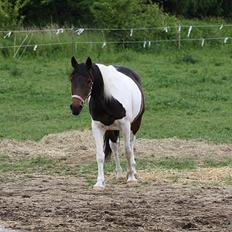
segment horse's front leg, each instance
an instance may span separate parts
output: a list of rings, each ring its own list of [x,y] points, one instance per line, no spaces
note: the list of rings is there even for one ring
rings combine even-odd
[[[94,189],[95,189],[99,190],[104,189],[105,185],[104,172],[104,163],[105,157],[104,150],[103,145],[104,147],[104,138],[105,130],[103,129],[99,126],[93,121],[92,122],[92,129],[93,135],[95,139],[96,145],[96,156],[98,167],[98,172],[97,181],[95,185],[94,184]]]

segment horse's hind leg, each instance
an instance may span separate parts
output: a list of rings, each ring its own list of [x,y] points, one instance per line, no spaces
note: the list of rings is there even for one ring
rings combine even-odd
[[[133,161],[136,165],[134,150],[135,152],[134,145],[136,140],[136,136],[134,135],[132,131],[131,130],[130,137],[130,143],[132,151],[133,156],[132,154]],[[134,173],[136,176],[136,170],[134,167]]]
[[[134,158],[134,146],[136,138],[136,135],[135,135],[139,129],[140,127],[143,114],[144,111],[144,109],[136,120],[132,122],[131,127],[131,135],[130,139],[131,147],[133,154],[133,160]],[[135,173],[136,175],[136,170]]]
[[[122,178],[123,177],[122,173],[122,169],[120,163],[119,150],[118,152],[119,148],[118,150],[119,146],[119,139],[118,137],[117,141],[113,142],[114,141],[110,141],[110,146],[114,155],[115,159],[116,167],[116,179],[118,179],[118,180]]]
[[[138,181],[137,180],[135,176],[136,172],[136,170],[135,166],[136,164],[134,156],[134,152],[132,148],[133,148],[132,144],[132,140],[134,140],[134,137],[130,134],[132,134],[130,125],[131,124],[126,122],[122,127],[124,135],[125,151],[126,156],[128,163],[127,183],[128,182]]]

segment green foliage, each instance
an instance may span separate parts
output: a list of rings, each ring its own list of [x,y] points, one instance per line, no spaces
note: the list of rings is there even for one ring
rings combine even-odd
[[[146,27],[165,26],[171,22],[175,21],[175,19],[162,12],[156,4],[145,4],[139,0],[129,1],[131,0],[121,0],[117,1],[109,0],[111,1],[101,0],[102,1],[95,2],[91,8],[93,14],[95,19],[95,23],[100,27],[107,28],[115,28]]]
[[[231,9],[232,11],[232,2],[229,0],[176,0],[154,0],[152,1],[156,3],[163,7],[166,12],[177,15],[181,15],[188,18],[195,18],[214,17],[227,17],[227,18],[232,16]]]
[[[177,11],[177,14],[179,14],[183,15],[187,17],[201,17],[218,16],[221,14],[222,10],[222,0],[203,0],[205,1],[199,0],[178,0],[180,1],[172,0],[174,7]]]
[[[51,172],[55,172],[55,168],[59,167],[58,166],[58,162],[54,161],[56,160],[51,160],[47,158],[40,157],[28,159],[23,159],[15,161],[16,160],[12,161],[9,157],[0,154],[0,162],[1,160],[0,167],[0,173],[15,172],[30,173],[37,172],[46,173]]]
[[[48,24],[67,25],[85,25],[97,27],[120,27],[118,28],[141,26],[145,27],[158,25],[163,26],[171,19],[159,9],[157,5],[151,4],[144,4],[144,2],[140,0],[136,0],[132,1],[126,0],[113,1],[101,0],[97,2],[92,0],[84,0],[74,1],[64,0],[66,1],[56,0],[3,0],[1,7],[6,15],[5,21],[10,22],[10,17],[16,21],[23,18],[23,24],[27,26],[31,26],[35,25],[40,26],[44,26]],[[174,17],[170,20],[173,21]]]
[[[48,24],[69,25],[87,24],[91,22],[92,19],[89,7],[93,1],[91,0],[78,0],[80,1],[60,0],[21,0],[21,3],[19,11],[20,15],[24,15],[24,22],[23,20],[24,25],[31,25],[44,26]]]
[[[120,0],[118,1],[109,0],[111,1],[100,0],[102,1],[95,2],[91,8],[92,11],[94,15],[95,21],[95,23],[100,26],[98,27],[109,28],[113,28],[111,27],[119,28],[123,28],[127,26],[127,25],[131,23],[131,18],[135,17],[135,13],[137,10],[137,4],[134,3],[139,1]]]
[[[151,27],[158,26],[162,27],[168,25],[175,25],[175,17],[171,17],[164,13],[161,9],[163,9],[167,12],[176,15],[182,15],[187,18],[222,17],[232,17],[232,2],[229,0],[155,0],[120,0],[116,1],[110,0],[101,0],[97,1],[91,0],[80,0],[76,1],[72,0],[42,0],[2,0],[0,3],[0,27],[13,27],[21,25],[26,26],[45,26],[49,25],[68,26],[110,27],[124,28],[129,27]],[[164,37],[165,33],[160,32],[159,36]],[[142,36],[146,37],[146,33]]]
[[[186,13],[184,14],[188,17],[197,17],[199,18],[213,16],[217,16],[221,15],[222,11],[222,0],[203,0],[205,1],[197,0],[189,0],[189,2]]]
[[[176,25],[176,21],[174,17],[169,16],[161,11],[156,4],[144,4],[142,1],[138,0],[131,1],[127,0],[111,1],[102,0],[94,3],[91,9],[94,16],[95,22],[99,27],[106,28],[124,28],[128,29],[133,28],[147,28],[162,27],[156,31],[133,31],[133,37],[130,36],[130,32],[129,30],[117,32],[118,31],[105,33],[108,37],[116,37],[119,41],[130,40],[130,41],[137,40],[145,40],[166,39],[169,35],[162,28],[168,25],[168,26],[172,26]]]
[[[232,1],[230,0],[223,0],[223,10],[224,10],[223,14],[224,16],[229,18],[232,19]]]
[[[18,2],[6,0],[1,0],[0,3],[0,27],[3,28],[10,26],[12,28],[21,22],[18,10]]]

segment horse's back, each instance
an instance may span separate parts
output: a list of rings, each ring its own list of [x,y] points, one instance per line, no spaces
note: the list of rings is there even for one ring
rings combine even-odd
[[[117,69],[116,70],[124,74],[129,77],[134,81],[140,86],[141,86],[141,81],[139,75],[134,71],[126,67],[120,66],[113,66]]]

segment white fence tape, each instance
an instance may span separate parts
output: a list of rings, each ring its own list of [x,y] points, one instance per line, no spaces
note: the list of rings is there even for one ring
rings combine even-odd
[[[130,33],[128,34],[131,38],[133,36],[135,31],[144,31],[159,30],[164,31],[167,33],[173,29],[179,33],[179,37],[175,39],[166,39],[154,40],[147,38],[148,40],[139,41],[133,40],[127,40],[122,42],[120,41],[75,41],[72,36],[72,41],[70,38],[70,42],[61,42],[29,44],[29,40],[27,44],[23,43],[19,45],[14,43],[14,45],[4,45],[6,46],[0,44],[0,49],[9,48],[15,48],[32,47],[35,52],[39,46],[53,46],[57,45],[80,44],[102,44],[102,48],[106,47],[106,44],[141,44],[145,49],[146,47],[150,48],[152,44],[157,43],[176,42],[180,43],[186,41],[201,41],[201,46],[203,47],[207,41],[218,40],[225,44],[228,42],[228,39],[232,38],[225,34],[224,37],[219,37],[197,38],[192,38],[193,28],[214,28],[218,30],[221,30],[226,27],[232,27],[232,24],[222,24],[220,25],[190,25],[166,26],[160,27],[142,28],[56,28],[46,29],[24,30],[14,30],[0,31],[0,33],[3,33],[3,37],[5,40],[9,39],[14,32],[14,36],[16,36],[15,32],[16,33],[28,33],[26,34],[41,32],[47,33],[45,32],[53,33],[57,35],[61,34],[65,32],[69,32],[77,34],[79,36],[86,31],[127,31]],[[181,35],[184,29],[187,30],[187,36]]]

